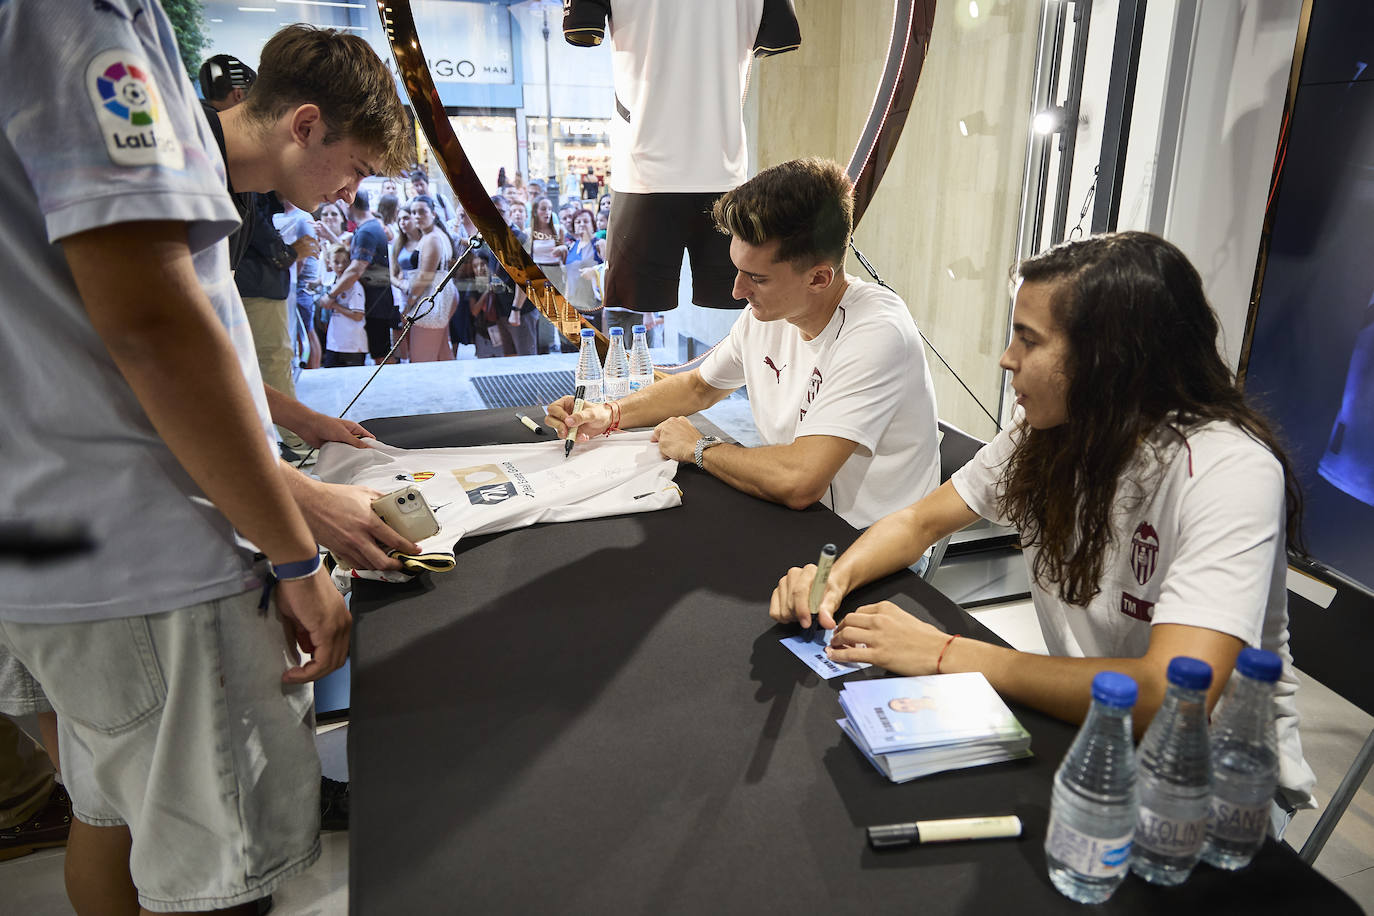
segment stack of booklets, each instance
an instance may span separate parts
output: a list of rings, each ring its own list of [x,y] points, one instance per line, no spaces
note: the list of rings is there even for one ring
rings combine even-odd
[[[911,677],[891,677],[848,682],[838,696],[847,716],[837,722],[872,763],[893,781],[899,783],[933,773],[1030,756],[1030,736],[980,672]]]

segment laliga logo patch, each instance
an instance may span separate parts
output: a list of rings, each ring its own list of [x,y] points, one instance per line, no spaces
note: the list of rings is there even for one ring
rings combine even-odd
[[[153,75],[142,58],[128,51],[116,49],[101,52],[87,65],[86,84],[109,155],[114,164],[132,166],[159,165],[179,170],[184,168],[184,151],[167,120]]]
[[[516,486],[499,466],[494,464],[487,464],[467,468],[453,469],[451,472],[467,495],[472,505],[493,505],[501,503],[517,494]]]
[[[152,126],[158,114],[157,101],[150,88],[151,78],[136,65],[117,61],[109,66],[96,80],[96,88],[107,110],[119,117],[137,126]]]
[[[1130,550],[1131,567],[1136,581],[1141,585],[1146,584],[1155,571],[1158,555],[1159,539],[1155,530],[1148,522],[1141,522],[1133,534]]]

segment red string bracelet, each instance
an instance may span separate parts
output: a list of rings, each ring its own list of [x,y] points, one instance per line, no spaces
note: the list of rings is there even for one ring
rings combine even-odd
[[[605,431],[603,435],[608,436],[613,432],[620,429],[621,415],[621,410],[617,401],[611,401],[606,403],[610,409],[612,416],[612,422]]]
[[[949,647],[955,639],[959,638],[959,634],[952,634],[942,648],[937,658],[937,662],[935,671],[936,675],[941,673],[941,665],[946,652]]]

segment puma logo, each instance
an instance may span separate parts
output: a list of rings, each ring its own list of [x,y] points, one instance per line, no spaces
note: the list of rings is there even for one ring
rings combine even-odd
[[[786,363],[781,367],[776,366],[776,365],[771,358],[766,356],[764,359],[765,364],[774,371],[777,377],[777,382],[780,384],[782,369],[786,368]]]

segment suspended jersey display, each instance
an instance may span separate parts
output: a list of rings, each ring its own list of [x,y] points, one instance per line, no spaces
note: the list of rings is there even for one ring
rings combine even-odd
[[[681,505],[681,492],[673,481],[679,463],[661,456],[650,431],[622,433],[578,444],[565,461],[563,441],[442,449],[401,449],[368,440],[368,448],[359,449],[334,442],[322,446],[316,472],[327,483],[365,485],[385,494],[412,484],[420,491],[433,510],[441,528],[437,534],[418,543],[426,560],[416,566],[441,570],[453,556],[455,545],[462,537],[503,531],[540,523],[570,521],[652,511]],[[408,574],[376,571],[347,571],[343,575],[402,582],[410,578]]]
[[[747,89],[751,54],[760,57],[796,49],[802,40],[791,0],[564,0],[564,39],[577,46],[599,46],[609,24],[616,99],[610,130],[612,158],[609,186],[616,192],[609,228],[605,305],[643,311],[663,311],[676,307],[676,297],[663,295],[663,289],[676,289],[684,251],[690,254],[694,284],[692,301],[702,307],[736,309],[744,305],[730,294],[734,275],[727,237],[716,231],[710,213],[715,198],[746,181],[748,158],[742,106]]]
[[[611,131],[612,165],[609,185],[615,192],[723,192],[739,185],[747,178],[747,152],[742,109],[751,55],[764,56],[796,49],[801,41],[798,23],[790,0],[564,0],[564,39],[577,46],[601,45],[609,20],[616,101]]]
[[[1366,309],[1366,323],[1356,338],[1341,406],[1326,450],[1317,469],[1322,477],[1341,490],[1366,504],[1374,506],[1374,303]]]

